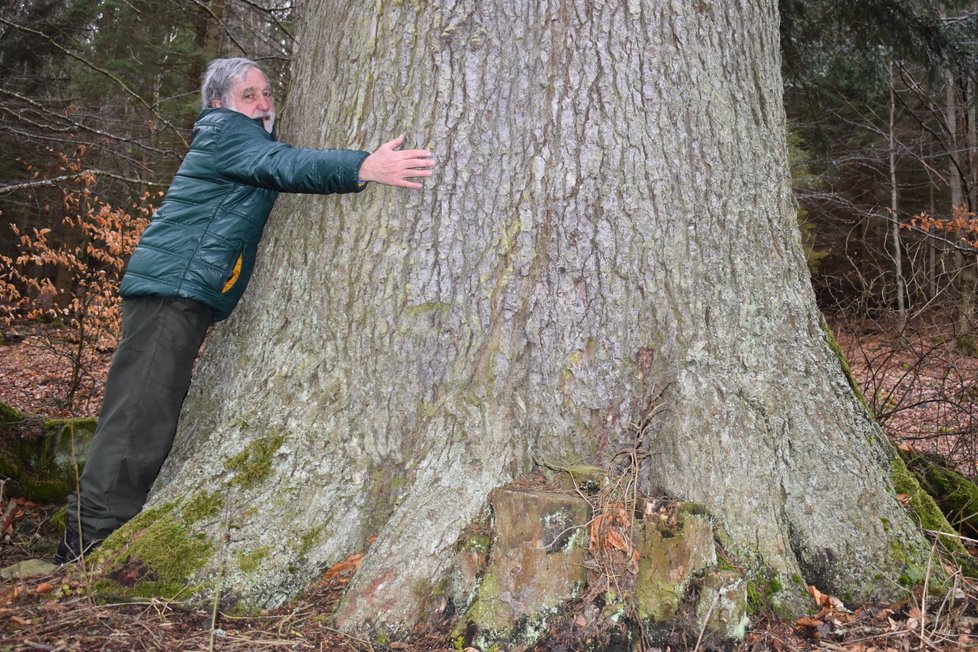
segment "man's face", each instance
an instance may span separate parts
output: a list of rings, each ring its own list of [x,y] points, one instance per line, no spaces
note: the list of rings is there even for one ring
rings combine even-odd
[[[265,130],[271,133],[274,123],[275,114],[271,90],[266,77],[259,69],[251,67],[243,78],[239,79],[231,90],[229,104],[226,108],[245,114],[250,118],[262,118]],[[221,106],[220,102],[215,101],[216,106]]]

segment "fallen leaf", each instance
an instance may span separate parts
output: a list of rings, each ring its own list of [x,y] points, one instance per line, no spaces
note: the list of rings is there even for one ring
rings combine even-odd
[[[327,570],[321,579],[321,583],[325,583],[337,577],[337,576],[358,568],[363,558],[363,553],[358,553],[348,557],[344,560],[336,564]]]
[[[826,596],[822,593],[813,585],[808,585],[808,591],[811,596],[818,605],[823,605],[823,602]]]
[[[796,621],[796,625],[800,627],[815,628],[819,627],[820,625],[825,624],[820,620],[815,618],[807,617],[808,616],[800,618]]]
[[[0,595],[0,604],[7,605],[11,604],[17,600],[23,592],[23,588],[20,584],[9,591]]]
[[[36,592],[40,594],[45,594],[53,590],[54,587],[53,584],[46,582],[41,582],[36,588]]]
[[[31,621],[28,619],[24,619],[17,616],[11,616],[9,620],[13,629],[21,629],[31,624]]]
[[[621,551],[628,552],[629,548],[631,547],[628,541],[616,530],[609,530],[606,535],[606,545]]]
[[[819,606],[842,611],[848,611],[840,599],[821,592],[813,585],[808,585],[808,592]]]

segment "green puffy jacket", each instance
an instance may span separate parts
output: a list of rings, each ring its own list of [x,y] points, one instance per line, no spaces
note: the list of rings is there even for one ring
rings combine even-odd
[[[203,109],[194,127],[191,146],[163,200],[143,234],[129,262],[120,289],[122,297],[158,296],[193,299],[209,306],[215,321],[227,318],[243,294],[253,271],[257,246],[278,192],[330,194],[360,191],[363,187],[358,180],[358,171],[368,152],[295,148],[277,141],[262,127],[262,121],[228,109]]]

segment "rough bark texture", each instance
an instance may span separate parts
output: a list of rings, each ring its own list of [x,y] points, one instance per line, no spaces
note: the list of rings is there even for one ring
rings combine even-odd
[[[423,193],[375,187],[358,196],[282,198],[273,216],[249,297],[208,342],[172,454],[153,497],[157,505],[225,486],[222,514],[198,524],[222,550],[201,573],[223,574],[224,592],[256,605],[276,605],[376,534],[338,619],[343,627],[403,628],[414,622],[425,597],[447,572],[457,534],[483,507],[490,490],[531,467],[533,457],[556,463],[604,460],[630,440],[662,389],[666,409],[642,432],[653,455],[642,472],[646,484],[707,505],[729,537],[726,542],[739,561],[857,599],[892,589],[894,579],[921,558],[923,542],[892,494],[889,450],[847,383],[813,301],[787,176],[775,0],[722,2],[478,0],[352,3],[312,0],[304,8],[292,93],[283,120],[286,138],[299,145],[371,148],[400,132],[435,151],[441,167]]]

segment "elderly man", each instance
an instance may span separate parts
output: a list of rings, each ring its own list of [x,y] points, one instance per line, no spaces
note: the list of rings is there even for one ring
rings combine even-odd
[[[54,558],[59,564],[73,561],[139,512],[171,446],[181,406],[189,386],[193,363],[210,323],[227,318],[243,294],[253,270],[257,246],[278,192],[316,193],[321,194],[359,192],[370,182],[415,189],[423,187],[414,178],[431,176],[434,161],[427,150],[399,150],[403,136],[382,145],[374,152],[294,148],[276,141],[273,132],[275,113],[268,79],[251,59],[236,58],[214,60],[209,66],[202,85],[203,108],[194,127],[191,147],[130,261],[121,285],[123,308],[122,335],[110,369],[97,431],[80,482],[80,491],[69,498],[66,534]]]

